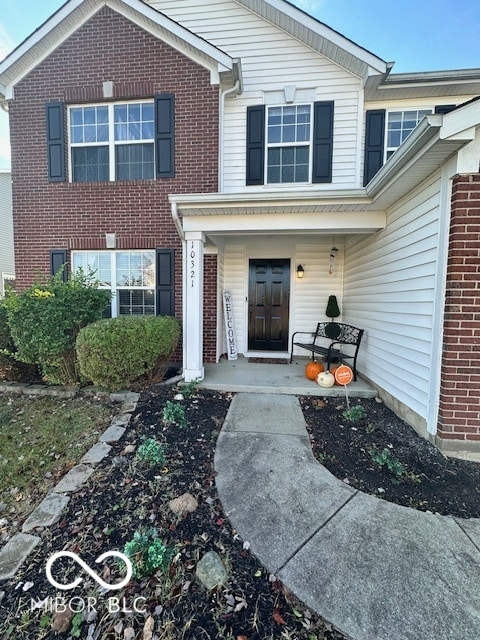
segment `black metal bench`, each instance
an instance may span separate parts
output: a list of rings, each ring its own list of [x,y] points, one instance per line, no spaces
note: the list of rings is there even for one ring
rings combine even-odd
[[[353,360],[352,367],[355,381],[356,379],[356,364],[358,352],[364,330],[350,325],[334,322],[318,322],[315,333],[299,332],[295,332],[292,337],[290,363],[292,362],[294,345],[312,353],[312,361],[315,361],[315,355],[320,355],[326,358],[328,370],[333,362],[340,362],[346,359]],[[307,335],[313,338],[312,342],[302,342],[296,341],[295,336],[300,334]],[[337,345],[351,345],[355,348],[350,353],[340,350]],[[320,339],[331,340],[330,344],[326,343],[316,342]]]

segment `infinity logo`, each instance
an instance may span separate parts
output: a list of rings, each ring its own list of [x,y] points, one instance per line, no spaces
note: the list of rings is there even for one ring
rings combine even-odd
[[[117,551],[110,551],[102,554],[94,561],[99,564],[108,557],[116,557],[121,559],[125,564],[127,568],[127,574],[123,580],[117,584],[111,585],[102,580],[79,556],[72,552],[68,551],[60,551],[53,554],[46,563],[46,574],[49,581],[55,588],[62,590],[70,590],[76,588],[82,582],[82,578],[78,577],[73,582],[64,585],[57,582],[53,577],[51,571],[53,565],[56,560],[62,557],[69,557],[76,561],[100,586],[107,590],[118,590],[127,585],[131,578],[133,571],[132,565],[130,559],[122,553]]]

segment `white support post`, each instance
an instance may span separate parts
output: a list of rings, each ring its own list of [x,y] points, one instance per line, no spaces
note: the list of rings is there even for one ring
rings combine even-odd
[[[203,280],[204,276],[203,259],[205,238],[203,232],[185,232],[185,241],[184,282],[184,299],[183,306],[184,310],[183,351],[183,369],[185,382],[190,382],[194,380],[204,378],[203,353]]]

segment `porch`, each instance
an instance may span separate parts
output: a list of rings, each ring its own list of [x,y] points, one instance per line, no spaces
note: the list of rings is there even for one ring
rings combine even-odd
[[[345,397],[345,387],[336,385],[331,388],[322,388],[313,381],[307,379],[304,372],[305,364],[311,360],[307,357],[294,356],[291,364],[281,364],[285,359],[273,364],[270,359],[268,363],[252,362],[251,358],[239,356],[237,360],[229,360],[222,358],[217,364],[205,364],[205,377],[198,387],[222,391],[287,394],[296,395]],[[377,391],[361,377],[360,372],[357,381],[352,381],[347,388],[349,399],[356,398],[369,398],[377,396]]]

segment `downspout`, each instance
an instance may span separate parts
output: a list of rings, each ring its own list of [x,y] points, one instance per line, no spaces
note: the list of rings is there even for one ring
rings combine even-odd
[[[233,94],[239,94],[241,91],[241,83],[239,78],[235,82],[233,87],[220,93],[220,111],[219,134],[218,170],[219,174],[218,179],[218,191],[223,194],[224,188],[224,168],[223,164],[224,156],[224,121],[225,101],[227,97]]]

